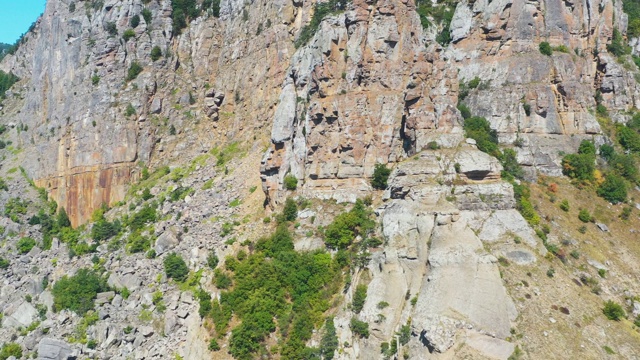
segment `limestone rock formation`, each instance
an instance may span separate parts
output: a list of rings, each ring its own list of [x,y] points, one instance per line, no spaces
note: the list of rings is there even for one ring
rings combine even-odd
[[[285,198],[293,196],[301,207],[292,229],[299,252],[325,249],[323,230],[349,203],[365,197],[375,206],[376,232],[381,244],[365,249],[366,264],[352,268],[342,292],[329,302],[324,316],[334,317],[339,359],[370,359],[406,355],[418,359],[483,358],[506,359],[526,343],[529,358],[604,357],[608,341],[615,341],[620,357],[635,358],[639,345],[626,341],[636,335],[630,324],[615,338],[588,296],[625,299],[631,314],[638,313],[635,251],[598,248],[622,236],[616,226],[635,226],[606,205],[597,205],[598,224],[560,226],[559,194],[549,188],[534,194],[532,203],[551,202],[544,227],[535,228],[520,214],[522,199],[502,176],[504,168],[496,157],[480,151],[476,140],[466,138],[463,115],[486,117],[502,148],[513,149],[527,179],[546,187],[547,176],[562,176],[561,154],[574,152],[583,139],[611,143],[595,109],[604,106],[614,122],[625,123],[640,105],[640,72],[629,56],[616,57],[607,50],[615,33],[625,34],[628,21],[622,1],[492,0],[430,2],[410,0],[292,1],[221,0],[196,2],[216,5],[187,17],[179,30],[171,0],[47,1],[46,10],[15,52],[0,60],[0,69],[20,77],[0,105],[2,153],[0,199],[0,255],[7,265],[0,268],[0,343],[12,341],[43,359],[98,358],[158,359],[172,357],[230,359],[230,339],[199,313],[201,290],[217,301],[226,295],[216,285],[214,269],[256,250],[253,241],[271,232]],[[82,268],[100,271],[108,288],[95,295],[93,312],[87,318],[56,306],[52,285]],[[77,232],[50,235],[43,211],[53,212],[63,206]],[[191,273],[184,284],[168,278],[162,262],[171,252],[182,256]],[[370,180],[378,163],[391,169],[386,190],[374,192]],[[567,252],[556,247],[579,244],[587,250],[568,255],[585,261],[579,271],[566,265]],[[361,312],[352,309],[356,284],[368,285]],[[411,329],[397,354],[380,354],[399,338],[403,325]],[[279,328],[265,338],[264,355],[281,345]],[[356,318],[369,324],[369,338],[358,337],[349,324]],[[421,15],[431,5],[450,12],[450,22],[438,23],[436,14]],[[153,223],[134,230],[137,215],[153,208]],[[319,348],[324,330],[315,329],[304,346]],[[592,227],[597,238],[574,240],[572,232],[590,233]],[[37,244],[22,252],[17,242],[31,239]],[[101,239],[98,222],[116,234]],[[553,54],[541,54],[539,44],[549,42]],[[562,333],[549,329],[562,315]],[[571,307],[578,297],[592,306]],[[640,52],[638,39],[629,40],[635,54]],[[572,349],[550,348],[550,343],[576,346]],[[334,6],[319,20],[317,16],[327,4]],[[519,329],[531,325],[534,330],[523,335]],[[284,183],[293,176],[297,181],[293,188]]]

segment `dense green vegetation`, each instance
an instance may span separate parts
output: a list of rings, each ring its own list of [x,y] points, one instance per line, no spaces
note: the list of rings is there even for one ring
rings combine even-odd
[[[5,92],[9,89],[17,82],[21,79],[11,73],[5,73],[4,71],[0,70],[0,99],[4,99],[5,97]]]
[[[285,187],[285,189],[293,191],[294,190],[296,190],[298,182],[298,180],[294,175],[290,174],[289,174],[287,175],[286,175],[283,181],[283,183]]]
[[[436,37],[436,41],[445,47],[451,40],[450,35],[450,26],[455,10],[457,2],[456,0],[445,0],[439,3],[434,3],[430,0],[416,0],[416,10],[420,18],[422,26],[426,29],[433,25],[439,26],[441,30]]]
[[[610,300],[605,303],[603,310],[604,315],[610,320],[620,321],[621,319],[626,317],[626,315],[622,306]]]
[[[361,284],[356,287],[356,291],[355,291],[352,303],[352,308],[355,313],[360,313],[364,305],[366,300],[368,286]]]
[[[374,172],[371,180],[371,184],[373,188],[377,189],[382,190],[386,189],[391,171],[391,169],[387,168],[384,164],[376,163],[374,168]]]
[[[323,19],[327,16],[343,12],[350,0],[331,0],[321,3],[316,3],[313,16],[309,24],[304,26],[301,30],[299,35],[295,42],[296,49],[297,48],[304,45],[309,42],[318,30]]]
[[[167,277],[179,282],[183,282],[188,278],[189,270],[185,262],[182,257],[174,252],[170,254],[165,258],[163,263],[164,267],[165,273]]]
[[[295,252],[293,245],[293,237],[289,230],[290,223],[284,222],[279,225],[277,229],[271,236],[262,238],[257,241],[253,253],[248,254],[242,250],[236,257],[228,257],[225,262],[224,271],[218,269],[215,277],[227,276],[229,283],[223,285],[230,289],[222,292],[219,302],[215,300],[211,302],[206,295],[200,296],[201,306],[205,306],[204,316],[212,319],[219,337],[223,337],[232,315],[238,318],[239,324],[232,329],[229,350],[234,357],[240,359],[252,359],[261,354],[267,356],[271,352],[279,352],[283,359],[295,359],[308,358],[315,353],[332,354],[337,347],[337,340],[332,322],[327,320],[326,331],[320,349],[310,349],[305,346],[314,329],[322,325],[324,312],[329,309],[332,297],[340,290],[342,281],[342,266],[330,254],[320,250],[311,252]],[[280,342],[277,347],[266,348],[263,343],[267,336],[278,329]]]
[[[26,254],[27,253],[36,245],[36,241],[33,238],[29,237],[23,237],[18,241],[16,245],[18,253],[22,254]]]
[[[130,66],[127,72],[126,82],[127,81],[131,81],[135,79],[143,70],[143,68],[138,62],[134,61]]]
[[[597,194],[613,204],[625,202],[627,198],[627,189],[630,187],[629,183],[638,184],[638,171],[634,154],[618,154],[612,146],[605,144],[600,147],[600,155],[606,162],[607,166],[602,168],[605,173],[603,182],[600,172],[596,167],[596,151],[595,146],[592,142],[584,140],[581,143],[577,154],[571,154],[565,155],[562,161],[563,173],[583,185],[597,184]],[[627,126],[621,125],[617,126],[617,137],[620,144],[628,150],[633,152],[636,138],[640,147],[640,137],[635,128],[636,120],[640,124],[640,116],[636,115],[635,120],[631,120]]]
[[[547,42],[541,42],[539,45],[539,50],[543,55],[550,56],[552,55],[552,49],[549,43]]]
[[[188,22],[200,16],[202,11],[206,11],[215,17],[219,17],[220,13],[220,0],[203,0],[201,5],[199,5],[197,0],[172,0],[171,3],[173,11],[172,15],[173,27],[173,33],[179,35],[183,29],[187,27]],[[145,16],[145,20],[148,24],[149,22]]]
[[[613,31],[612,40],[610,44],[607,44],[607,51],[618,57],[625,55],[631,54],[631,47],[627,45],[626,41],[623,36],[617,28],[614,28]]]
[[[374,221],[370,219],[371,211],[367,208],[362,200],[358,200],[354,206],[350,211],[342,213],[335,217],[333,222],[326,227],[324,233],[324,240],[328,248],[335,249],[347,249],[353,242],[357,235],[361,235],[365,239],[373,229],[375,225]]]
[[[593,147],[593,143],[588,141],[583,141],[581,144],[577,154],[571,154],[565,155],[562,161],[563,174],[571,178],[586,181],[594,181],[595,162],[596,156],[595,151],[595,147]]]
[[[21,347],[19,344],[10,342],[12,343],[5,343],[3,344],[1,349],[0,350],[0,360],[5,360],[12,356],[18,359],[22,358],[23,352]]]
[[[64,276],[54,284],[52,292],[54,297],[54,305],[56,312],[66,308],[82,315],[95,307],[93,302],[96,297],[97,293],[103,292],[109,290],[106,280],[93,270],[85,269],[79,269],[76,274],[70,277]]]
[[[328,360],[333,360],[335,352],[338,349],[339,343],[337,336],[333,317],[329,317],[325,322],[324,332],[320,343],[319,354],[323,359]]]
[[[10,261],[4,258],[5,257],[0,257],[0,269],[7,269],[10,265]]]
[[[489,122],[483,117],[474,116],[464,120],[464,128],[466,136],[475,140],[477,144],[478,149],[494,156],[499,157],[498,141],[497,132],[496,130],[491,129]]]
[[[640,0],[623,0],[623,11],[628,14],[628,21],[627,34],[630,38],[639,37],[640,35]]]

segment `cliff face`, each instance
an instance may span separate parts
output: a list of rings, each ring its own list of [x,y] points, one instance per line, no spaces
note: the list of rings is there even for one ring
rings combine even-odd
[[[172,33],[171,1],[152,1],[145,5],[140,1],[77,2],[49,0],[45,12],[16,54],[4,60],[0,69],[13,72],[24,80],[21,88],[12,90],[20,93],[20,100],[4,112],[8,123],[23,124],[28,130],[20,133],[18,141],[25,149],[23,166],[39,186],[45,187],[57,202],[66,208],[74,224],[82,224],[101,203],[112,204],[123,199],[128,184],[139,177],[141,164],[154,165],[158,152],[172,151],[168,158],[186,157],[204,151],[243,130],[259,129],[269,121],[269,110],[278,99],[274,89],[280,86],[290,55],[289,26],[294,19],[291,4],[280,2],[250,6],[231,1],[222,2],[219,18],[205,14],[197,19],[178,37]],[[134,29],[135,35],[126,41],[121,37],[135,15],[140,17],[140,24]],[[133,80],[127,80],[128,70],[135,62],[145,69]],[[175,141],[164,136],[171,125],[186,135]],[[164,56],[154,62],[151,57],[151,49],[158,46]],[[145,8],[151,13],[149,24],[141,14]],[[224,127],[216,132],[212,120],[224,123]],[[219,108],[223,103],[227,105],[220,121]],[[255,21],[243,20],[243,9]],[[266,19],[273,25],[265,27]]]
[[[191,270],[204,270],[209,251],[230,256],[241,247],[219,234],[230,224],[248,227],[241,240],[253,240],[271,229],[262,219],[292,194],[283,183],[288,174],[299,179],[295,196],[349,203],[373,193],[369,182],[377,163],[393,168],[387,190],[373,194],[384,245],[371,250],[369,265],[354,271],[352,282],[333,306],[341,359],[379,359],[382,344],[393,341],[402,325],[411,324],[411,337],[401,350],[413,358],[506,358],[516,351],[516,326],[529,329],[522,319],[537,316],[524,302],[523,283],[547,280],[536,264],[548,261],[545,246],[517,210],[512,186],[501,179],[501,164],[465,139],[460,104],[489,121],[502,146],[514,149],[530,180],[542,175],[562,176],[561,153],[574,152],[583,138],[608,143],[595,114],[597,104],[605,105],[614,121],[626,122],[628,110],[640,108],[639,69],[607,53],[615,29],[625,33],[627,20],[620,1],[501,0],[451,1],[450,43],[443,46],[436,40],[442,29],[436,21],[425,29],[413,0],[354,0],[324,18],[307,43],[295,43],[314,15],[315,1],[221,0],[218,17],[209,9],[174,34],[171,0],[120,0],[90,1],[48,0],[46,10],[17,52],[1,61],[0,68],[23,79],[12,88],[0,114],[1,122],[20,130],[3,135],[13,143],[11,164],[17,164],[67,212],[74,226],[85,223],[102,203],[113,205],[125,199],[132,212],[144,203],[130,186],[142,178],[143,168],[178,167],[183,175],[161,184],[147,183],[153,196],[167,200],[178,187],[199,189],[179,199],[158,203],[162,216],[150,231],[158,257],[172,249],[187,256]],[[102,244],[98,250],[111,272],[110,285],[134,291],[133,300],[119,298],[101,303],[110,315],[93,330],[104,357],[164,358],[173,349],[188,359],[207,358],[205,330],[192,297],[164,281],[160,262],[135,255],[121,259]],[[92,266],[88,258],[61,260],[61,268],[48,263],[63,256],[64,244],[20,261],[37,265],[36,255],[48,260],[32,275],[0,293],[0,307],[12,328],[30,324],[21,314],[21,290],[50,303],[51,293],[37,287],[43,275],[55,280],[79,266]],[[119,327],[153,304],[150,283],[166,292],[170,311],[163,315],[165,338],[144,327],[133,336],[120,336]],[[335,204],[327,201],[300,217],[308,238],[295,245],[309,250],[325,246],[315,234],[317,224],[331,222],[322,212]],[[370,324],[371,338],[360,339],[349,326],[354,313],[349,307],[357,283],[368,283],[367,299],[358,318]],[[574,319],[587,350],[602,353],[602,342],[593,333],[608,335],[608,326],[588,320],[590,314]],[[543,325],[526,334],[532,358],[563,358],[562,348],[546,349]],[[621,354],[632,356],[638,345],[627,345],[634,335],[620,334]],[[12,232],[36,236],[37,226],[8,224]],[[571,287],[583,275],[566,271],[562,278]],[[52,326],[64,336],[73,330],[66,320]],[[250,201],[242,211],[230,205],[245,195]],[[558,229],[557,242],[570,241],[570,230]],[[554,50],[550,57],[539,52],[541,42],[548,42]],[[236,145],[249,155],[230,163]],[[211,287],[212,274],[206,273],[198,285]],[[117,206],[108,216],[124,216],[127,211]],[[607,290],[607,296],[621,296],[616,284]],[[549,293],[563,295],[558,285],[548,284]],[[556,302],[536,288],[535,297]],[[6,276],[13,281],[25,274],[15,271]],[[35,349],[35,335],[23,341]],[[251,195],[260,182],[264,194]],[[548,305],[540,300],[534,304],[548,312]],[[134,77],[130,70],[139,65],[142,71]],[[572,355],[582,356],[586,350],[573,349]],[[10,190],[28,192],[25,184]],[[505,271],[504,262],[519,270]],[[552,215],[548,223],[559,228]],[[217,164],[206,162],[215,154]],[[634,292],[638,284],[626,282]]]
[[[43,16],[16,55],[7,57],[1,68],[30,81],[21,93],[20,114],[9,115],[11,123],[27,125],[29,130],[21,134],[20,142],[35,144],[23,167],[68,210],[74,223],[82,223],[99,204],[120,201],[126,191],[126,184],[137,177],[140,163],[153,164],[155,141],[164,141],[156,124],[174,124],[220,118],[219,106],[225,106],[224,116],[231,124],[215,135],[232,135],[273,123],[271,149],[266,152],[262,166],[265,191],[271,201],[278,202],[284,176],[290,173],[302,180],[305,194],[351,200],[368,188],[367,180],[375,163],[396,162],[424,149],[431,140],[450,147],[462,139],[461,120],[458,110],[458,85],[479,77],[483,83],[464,100],[473,114],[486,117],[499,132],[501,142],[508,145],[519,138],[525,145],[517,150],[521,164],[531,166],[530,173],[560,174],[558,150],[571,151],[582,137],[601,134],[593,113],[596,91],[609,110],[624,111],[637,106],[638,90],[634,76],[605,51],[615,25],[624,31],[627,17],[613,2],[575,3],[541,2],[536,5],[515,1],[458,3],[451,25],[452,43],[445,49],[434,41],[435,33],[423,30],[412,2],[378,2],[354,1],[345,13],[326,19],[309,43],[295,50],[292,34],[312,16],[312,4],[277,2],[257,5],[222,1],[220,18],[200,16],[177,39],[172,33],[170,3],[166,1],[146,5],[153,15],[148,25],[143,19],[128,42],[104,29],[114,23],[119,35],[145,6],[137,1],[107,2],[95,11],[89,3],[79,3],[72,14],[68,2],[50,1]],[[557,52],[551,57],[539,53],[537,44],[546,40],[553,46],[564,45],[569,53]],[[127,71],[134,61],[146,69],[134,81],[126,82]],[[170,56],[153,62],[149,53],[155,45]],[[132,104],[136,114],[126,116],[127,105]]]

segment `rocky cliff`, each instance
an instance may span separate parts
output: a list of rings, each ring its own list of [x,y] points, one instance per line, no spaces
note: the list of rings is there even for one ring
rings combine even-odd
[[[601,299],[624,299],[637,316],[640,311],[636,270],[637,248],[626,241],[635,223],[619,223],[611,231],[629,253],[613,249],[598,229],[585,235],[548,201],[547,176],[562,177],[562,155],[575,152],[582,140],[592,140],[597,145],[613,143],[595,109],[603,106],[612,122],[626,123],[640,104],[639,71],[630,56],[614,56],[609,47],[628,27],[622,1],[492,0],[431,2],[408,0],[299,1],[230,0],[195,2],[199,14],[186,16],[185,27],[176,26],[176,0],[47,1],[46,10],[15,53],[0,61],[0,70],[20,77],[0,106],[0,120],[9,130],[0,134],[6,147],[0,172],[9,185],[0,195],[4,210],[1,256],[13,258],[10,269],[0,269],[4,283],[0,292],[1,342],[17,341],[27,353],[37,353],[42,359],[91,358],[229,358],[230,335],[218,336],[222,351],[207,346],[215,325],[198,313],[197,287],[217,300],[224,296],[206,262],[212,253],[221,258],[254,249],[252,241],[274,229],[269,221],[288,196],[309,204],[293,228],[298,251],[324,248],[322,231],[346,204],[370,196],[383,245],[369,249],[366,265],[352,267],[342,294],[336,294],[325,314],[335,318],[338,359],[413,358],[556,358],[577,357],[600,358],[611,351],[627,359],[639,353],[637,333],[629,321],[612,327],[599,317]],[[503,148],[513,149],[532,187],[532,201],[549,226],[535,229],[520,214],[519,196],[501,176],[502,164],[465,137],[463,111],[486,118]],[[55,307],[51,285],[83,267],[107,271],[108,287],[119,291],[97,294],[95,322]],[[79,234],[74,238],[60,231],[48,246],[46,223],[32,220],[44,203],[41,189],[65,211]],[[162,262],[172,250],[184,256],[196,277],[183,287],[166,278]],[[611,224],[620,210],[564,185],[561,193],[586,207],[593,206]],[[98,222],[119,219],[127,226],[109,243],[98,241],[93,230]],[[548,252],[549,244],[587,248],[574,264]],[[370,180],[378,163],[393,169],[385,191],[373,190]],[[130,222],[149,205],[159,212],[153,223],[136,233]],[[280,357],[278,337],[274,331],[259,350],[266,356]],[[601,268],[613,273],[597,292],[586,288]],[[351,309],[358,284],[368,286],[361,312]],[[371,334],[367,339],[353,332],[352,317],[368,323]],[[18,238],[36,239],[39,245],[21,254]],[[14,217],[10,203],[20,197],[31,200]],[[313,347],[322,342],[319,329],[306,342]],[[94,248],[75,257],[78,242]],[[402,327],[410,325],[410,339],[399,340]],[[104,204],[112,208],[102,218],[94,213]],[[394,355],[383,350],[395,341],[400,346]],[[540,43],[549,43],[552,54],[542,54]],[[298,186],[286,186],[286,177],[296,177]],[[323,3],[333,7],[319,18]]]

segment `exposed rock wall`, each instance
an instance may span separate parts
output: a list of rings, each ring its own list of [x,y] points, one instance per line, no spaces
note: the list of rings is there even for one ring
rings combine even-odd
[[[353,201],[359,192],[369,189],[367,179],[372,174],[375,163],[395,162],[425,148],[428,142],[433,141],[452,147],[461,140],[460,116],[455,108],[458,85],[455,68],[447,67],[441,49],[433,43],[425,45],[426,39],[412,2],[385,0],[375,2],[355,0],[348,11],[325,20],[309,44],[300,48],[293,57],[275,115],[271,140],[273,144],[263,159],[264,188],[270,198],[277,202],[282,179],[289,172],[304,182],[303,190],[310,195]]]
[[[145,5],[141,0],[107,1],[93,8],[93,2],[75,2],[63,0],[49,0],[43,15],[14,56],[8,56],[0,66],[1,70],[14,72],[24,80],[12,90],[20,96],[6,108],[7,123],[27,127],[16,140],[25,150],[23,167],[39,186],[46,188],[55,201],[66,208],[74,225],[86,222],[93,210],[103,203],[112,204],[122,199],[130,182],[138,178],[142,164],[158,164],[211,149],[244,131],[251,136],[270,121],[271,108],[279,95],[272,90],[280,86],[293,48],[289,28],[296,19],[293,5],[285,1],[254,3],[238,1],[222,1],[220,19],[206,13],[193,21],[181,36],[172,33],[170,0],[152,1]],[[126,41],[121,37],[135,14],[141,17],[133,38]],[[135,61],[145,69],[135,80],[126,81],[128,69]],[[186,134],[178,139],[166,136],[169,122]],[[150,52],[157,45],[165,55],[156,61],[151,60]],[[152,15],[149,25],[140,14],[143,8],[150,10]],[[206,128],[190,132],[185,128],[198,126],[202,122]],[[129,103],[135,110],[135,114],[126,116]],[[222,122],[223,128],[218,131],[212,120]],[[117,34],[110,34],[108,27],[116,26]],[[75,11],[71,12],[70,3],[75,3]]]

